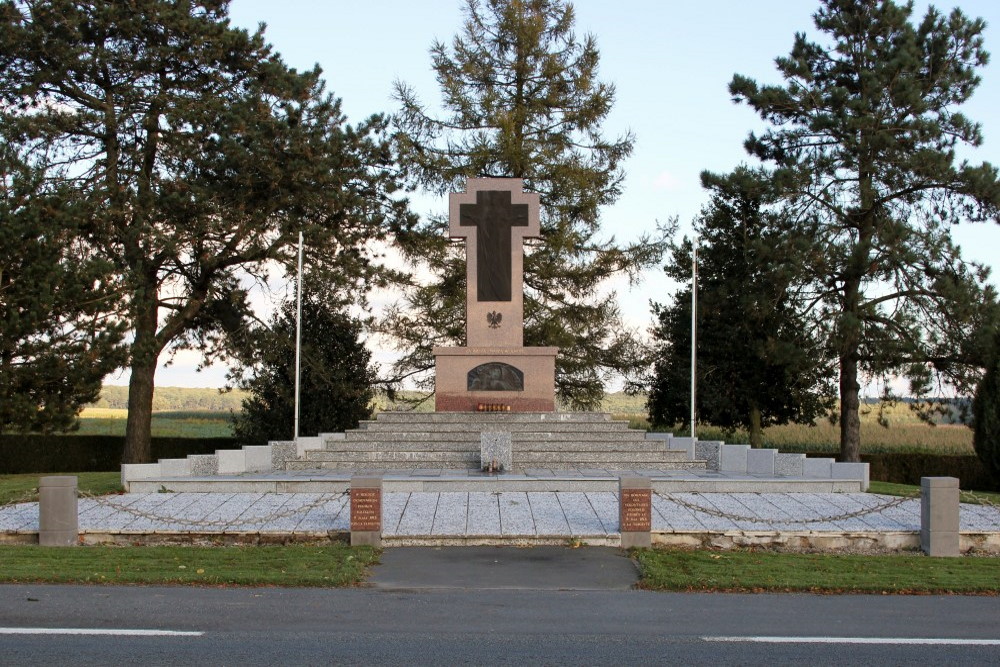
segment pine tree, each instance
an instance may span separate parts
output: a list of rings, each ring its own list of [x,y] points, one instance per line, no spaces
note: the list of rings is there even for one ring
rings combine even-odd
[[[741,167],[729,175],[702,173],[702,185],[711,192],[711,199],[694,225],[699,238],[698,265],[697,418],[726,429],[748,428],[752,447],[762,446],[762,428],[791,421],[808,423],[831,407],[832,386],[825,379],[828,368],[826,355],[812,334],[808,321],[797,308],[795,290],[800,244],[789,238],[767,174]],[[689,286],[677,292],[671,305],[653,304],[658,323],[654,328],[654,372],[648,399],[650,419],[655,426],[668,426],[690,422],[691,293],[692,243],[687,240],[672,247],[672,256],[665,269],[668,276]]]
[[[79,238],[79,221],[88,214],[67,188],[47,188],[46,177],[52,165],[31,163],[8,138],[9,126],[0,127],[0,432],[7,430],[48,432],[71,430],[78,425],[76,418],[83,405],[97,400],[103,377],[123,363],[122,330],[112,319],[117,285],[108,264],[92,254]]]
[[[145,0],[123,3],[110,0],[37,2],[6,0],[0,7],[0,99],[5,120],[18,125],[22,143],[59,157],[66,167],[58,176],[85,201],[91,214],[81,225],[88,247],[110,263],[124,286],[118,314],[131,333],[129,406],[124,462],[148,460],[155,369],[163,352],[194,346],[210,355],[222,351],[227,332],[239,330],[248,311],[247,284],[264,283],[274,262],[294,265],[294,245],[301,230],[331,279],[353,287],[360,299],[380,278],[369,241],[386,237],[390,226],[409,224],[404,202],[390,199],[396,187],[383,119],[375,116],[354,127],[347,125],[337,100],[325,92],[319,69],[300,73],[286,66],[264,41],[262,28],[253,34],[229,26],[227,0],[180,2]]]
[[[735,100],[749,105],[774,128],[748,138],[746,148],[753,155],[772,163],[792,220],[817,241],[802,282],[813,287],[814,321],[830,323],[823,339],[838,358],[842,460],[857,461],[860,453],[859,390],[864,376],[886,379],[896,374],[909,374],[913,393],[931,392],[935,379],[967,393],[977,371],[968,346],[969,332],[980,330],[986,308],[996,297],[985,284],[985,268],[962,261],[948,228],[957,222],[997,220],[1000,194],[996,168],[989,164],[955,163],[955,148],[961,144],[977,146],[982,142],[980,127],[957,111],[980,83],[976,70],[987,63],[982,20],[970,20],[957,9],[945,17],[931,7],[917,26],[910,23],[912,4],[900,6],[888,0],[825,0],[814,16],[816,27],[830,38],[828,46],[812,42],[799,33],[789,56],[775,60],[786,85],[762,85],[737,74],[729,86]]]
[[[634,140],[630,134],[610,140],[603,137],[600,129],[614,102],[614,86],[598,81],[599,52],[593,36],[576,39],[573,6],[561,0],[466,0],[464,28],[450,46],[435,41],[431,49],[432,64],[440,84],[446,117],[434,118],[405,83],[396,83],[396,96],[402,107],[396,118],[396,143],[411,184],[437,195],[463,190],[466,177],[515,177],[524,179],[526,189],[540,194],[542,239],[528,246],[525,259],[525,346],[559,346],[556,370],[557,397],[578,410],[596,407],[603,395],[603,386],[615,373],[629,376],[641,370],[640,345],[622,323],[614,294],[601,292],[607,279],[623,273],[634,279],[640,270],[659,260],[663,245],[645,238],[627,248],[601,236],[600,208],[613,204],[620,195],[623,176],[620,164],[631,153]],[[464,254],[447,240],[447,220],[432,216],[413,234],[399,238],[405,257],[428,268],[432,280],[411,284],[404,303],[390,312],[383,329],[397,338],[406,354],[396,366],[400,377],[415,375],[433,367],[432,346],[463,344],[465,319]]]
[[[370,418],[377,375],[371,364],[371,354],[360,339],[361,323],[344,313],[342,304],[308,293],[303,296],[302,315],[300,436],[314,436],[324,432],[338,432],[357,427],[360,420]],[[270,325],[247,335],[240,357],[246,365],[232,374],[230,379],[251,394],[242,402],[242,411],[234,416],[234,436],[245,445],[262,445],[271,440],[290,440],[294,434],[296,302],[290,299],[273,318]]]
[[[996,485],[1000,488],[1000,332],[994,334],[991,353],[985,372],[976,389],[973,404],[974,447],[977,454]]]

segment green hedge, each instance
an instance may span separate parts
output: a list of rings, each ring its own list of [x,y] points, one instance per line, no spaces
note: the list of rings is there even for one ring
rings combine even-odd
[[[921,477],[958,477],[962,489],[987,491],[1000,490],[1000,486],[990,476],[977,456],[944,455],[909,453],[878,453],[876,454],[861,454],[861,460],[870,464],[870,479],[874,481],[919,485]],[[830,457],[826,453],[808,453],[809,457]]]
[[[0,436],[0,474],[36,473],[91,472],[115,471],[119,469],[124,445],[124,436],[74,435],[24,435],[6,434]],[[218,449],[234,449],[238,446],[232,438],[205,438],[154,437],[150,446],[153,461],[163,458],[183,458],[190,454],[212,454]]]

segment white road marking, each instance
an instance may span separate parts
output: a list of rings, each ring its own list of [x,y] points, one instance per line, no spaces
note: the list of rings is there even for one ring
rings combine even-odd
[[[181,631],[146,629],[83,628],[6,628],[0,627],[0,635],[102,635],[125,636],[201,636],[205,633],[198,631]]]
[[[989,646],[1000,645],[1000,639],[973,639],[939,638],[893,637],[820,637],[770,636],[702,636],[702,641],[719,642],[773,643],[841,644],[874,644],[897,645],[976,645]]]

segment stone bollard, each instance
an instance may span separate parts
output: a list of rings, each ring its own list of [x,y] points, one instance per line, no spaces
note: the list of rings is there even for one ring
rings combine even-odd
[[[959,479],[951,477],[922,477],[921,482],[921,548],[927,556],[944,557],[955,557],[960,555],[959,525]]]
[[[621,542],[621,549],[627,549],[637,547],[651,547],[651,480],[647,477],[624,477],[619,478],[619,510]]]
[[[76,476],[50,476],[39,478],[39,545],[44,546],[73,546],[77,544],[79,535],[78,524],[78,500],[77,491],[78,481]]]
[[[364,477],[356,476],[351,478],[350,487],[350,516],[351,546],[368,545],[381,548],[382,538],[381,528],[382,518],[382,477]]]

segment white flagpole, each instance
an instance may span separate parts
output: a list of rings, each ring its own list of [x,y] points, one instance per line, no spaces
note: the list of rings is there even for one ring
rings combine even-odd
[[[697,262],[698,238],[696,235],[693,240],[692,271],[692,289],[691,342],[691,383],[690,414],[691,433],[692,443],[696,440],[696,345],[697,328],[696,324],[697,304]]]
[[[297,296],[296,336],[295,351],[295,396],[294,401],[295,405],[294,424],[294,438],[297,442],[299,435],[300,401],[300,358],[301,336],[301,323],[303,263],[303,235],[300,230],[299,235],[298,266]]]

